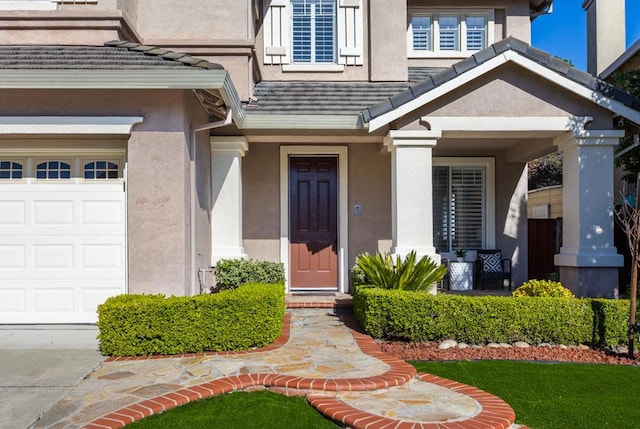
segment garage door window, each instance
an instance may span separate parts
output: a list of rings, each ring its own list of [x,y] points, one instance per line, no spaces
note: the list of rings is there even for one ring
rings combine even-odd
[[[71,179],[71,167],[69,163],[61,161],[45,161],[47,162],[38,163],[36,170],[36,179]]]
[[[118,164],[113,162],[107,161],[96,161],[94,162],[86,163],[84,166],[84,179],[94,180],[107,179],[118,179],[118,170],[119,172]]]
[[[16,162],[2,160],[4,161],[0,161],[0,180],[17,180],[22,179],[23,175],[23,164]]]

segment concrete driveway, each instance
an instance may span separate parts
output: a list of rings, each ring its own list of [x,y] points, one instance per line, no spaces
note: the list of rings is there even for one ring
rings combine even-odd
[[[96,326],[78,325],[24,325],[18,326],[0,325],[0,409],[0,429],[23,429],[31,427],[42,413],[49,408],[68,392],[70,388],[97,367],[104,359],[97,350],[98,344],[96,337],[98,332]]]

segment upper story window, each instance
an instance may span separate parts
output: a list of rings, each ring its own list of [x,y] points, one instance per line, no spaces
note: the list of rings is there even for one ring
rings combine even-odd
[[[264,40],[264,64],[283,65],[283,71],[342,71],[346,65],[363,65],[363,0],[264,0],[265,12],[262,29]]]
[[[37,164],[36,169],[36,179],[71,179],[71,167],[70,163],[62,161],[52,161],[54,160],[42,162]]]
[[[292,46],[294,63],[335,63],[336,13],[336,0],[292,0]]]
[[[462,11],[454,10],[437,10],[417,9],[409,11],[409,19],[407,35],[408,53],[409,58],[426,58],[445,57],[456,58],[468,56],[474,52],[485,48],[493,42],[494,28],[494,15],[492,10],[485,10]]]
[[[17,162],[6,160],[2,160],[0,163],[0,180],[18,180],[23,178],[23,165]]]

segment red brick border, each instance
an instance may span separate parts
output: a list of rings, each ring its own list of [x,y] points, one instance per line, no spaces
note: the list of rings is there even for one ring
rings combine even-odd
[[[371,337],[354,329],[355,321],[352,315],[345,315],[343,318],[361,351],[389,365],[390,369],[382,375],[360,378],[337,378],[331,379],[311,378],[280,374],[248,374],[224,377],[202,384],[185,388],[127,406],[96,419],[84,427],[88,429],[116,429],[153,414],[157,414],[192,401],[235,391],[248,389],[258,386],[263,386],[279,393],[290,395],[298,395],[310,390],[331,391],[369,391],[397,386],[407,383],[416,376],[416,369],[404,361],[381,351],[379,347]],[[348,405],[335,398],[310,393],[307,398],[310,404],[327,417],[356,429],[460,429],[464,428],[487,429],[507,429],[515,420],[515,413],[504,401],[477,388],[428,374],[419,374],[420,380],[442,386],[474,398],[482,405],[482,411],[471,419],[459,422],[443,423],[419,423],[396,420],[362,411]],[[107,361],[157,359],[161,358],[218,355],[245,354],[274,350],[289,341],[291,316],[288,312],[284,320],[282,334],[275,343],[263,348],[240,352],[197,353],[169,356],[148,356],[142,357],[108,358]]]
[[[466,428],[483,429],[508,429],[515,421],[515,414],[510,406],[499,398],[477,388],[429,374],[419,374],[419,380],[438,385],[468,396],[478,401],[482,408],[481,412],[469,419],[455,422],[422,423],[399,420],[362,411],[343,402],[336,398],[319,395],[310,395],[307,399],[309,403],[321,413],[332,420],[340,422],[354,429],[462,429]]]

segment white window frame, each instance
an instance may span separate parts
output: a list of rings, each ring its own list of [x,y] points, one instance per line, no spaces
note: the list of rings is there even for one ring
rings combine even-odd
[[[27,176],[27,163],[25,158],[20,158],[4,157],[0,156],[0,162],[4,162],[15,163],[20,164],[22,167],[21,172],[22,170],[22,177],[18,179],[10,178],[12,177],[6,178],[0,178],[0,183],[4,184],[9,183],[23,183]],[[11,172],[16,171],[11,168],[8,170]]]
[[[291,54],[292,63],[296,65],[308,65],[319,66],[330,64],[336,64],[338,55],[337,48],[337,29],[338,25],[337,20],[337,12],[338,4],[337,0],[290,0],[292,4],[292,8],[290,22]],[[293,3],[297,1],[324,1],[333,3],[333,13],[331,17],[332,33],[333,36],[331,42],[331,61],[316,61],[316,51],[319,44],[317,35],[316,34],[316,18],[315,6],[313,9],[310,16],[310,43],[311,43],[309,55],[310,59],[309,61],[302,61],[296,62],[294,57],[295,43],[294,20],[295,16],[293,10]]]
[[[72,182],[74,179],[75,168],[74,161],[72,157],[66,157],[52,156],[48,157],[34,158],[33,163],[32,172],[32,176],[35,181],[40,182],[50,182],[61,183]],[[51,162],[65,163],[69,165],[69,178],[37,178],[38,170],[38,166],[43,163],[47,163],[46,173],[48,177],[49,168],[47,164]]]
[[[485,170],[485,177],[484,192],[485,196],[484,219],[482,243],[482,248],[495,248],[496,242],[496,217],[495,208],[496,204],[495,189],[495,159],[490,157],[433,157],[432,167],[442,166],[443,167],[483,167]],[[452,252],[441,252],[444,254],[448,254]]]
[[[495,14],[493,9],[471,9],[467,10],[453,9],[424,9],[416,8],[409,10],[408,17],[406,41],[407,39],[407,52],[408,58],[464,58],[470,56],[479,50],[467,50],[467,37],[466,18],[471,17],[480,16],[485,18],[486,22],[486,44],[485,48],[495,42]],[[413,39],[412,18],[415,16],[427,16],[431,18],[431,50],[413,50]],[[439,17],[454,16],[458,18],[458,50],[440,50],[440,36]]]
[[[264,16],[262,28],[263,40],[263,61],[265,65],[276,65],[281,66],[283,72],[343,72],[347,66],[360,66],[364,64],[364,33],[363,20],[365,0],[336,0],[334,63],[314,63],[316,62],[293,63],[292,30],[292,9],[291,0],[263,0],[264,10]]]
[[[78,177],[83,181],[95,183],[96,182],[104,182],[117,180],[122,178],[123,170],[123,160],[118,158],[100,157],[81,157],[79,165]],[[97,178],[89,179],[85,178],[85,168],[86,164],[92,163],[96,163],[99,162],[115,163],[117,166],[117,178]],[[108,167],[106,171],[109,171]]]

